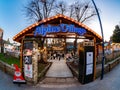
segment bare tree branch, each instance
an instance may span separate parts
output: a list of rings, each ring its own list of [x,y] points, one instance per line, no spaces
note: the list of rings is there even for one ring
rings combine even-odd
[[[55,11],[56,14],[64,14],[65,15],[67,9],[66,6],[67,6],[65,2],[63,1],[59,2],[58,2],[55,7],[56,8]]]
[[[72,10],[74,10],[73,5],[70,5],[69,10],[69,17],[72,18],[73,16],[74,11]]]
[[[98,14],[93,14],[95,13],[91,14],[91,15],[84,18],[81,22],[82,23],[94,16]]]
[[[77,1],[76,3],[76,1],[70,5],[68,4],[64,1],[56,2],[58,0],[31,0],[29,4],[25,7],[26,13],[26,17],[32,20],[37,21],[50,17],[51,15],[58,14],[58,13],[61,14],[67,15],[72,18],[76,19],[78,22],[82,22],[83,23],[87,21],[89,19],[90,21],[90,18],[94,17],[96,14],[94,9],[89,2],[83,2]]]
[[[43,16],[44,18],[48,18],[49,17],[51,12],[52,12],[53,7],[56,0],[40,0],[40,2],[42,5],[43,10],[42,13],[43,11]]]
[[[55,0],[32,0],[28,3],[29,4],[24,7],[25,8],[25,12],[26,16],[29,20],[31,19],[35,21],[39,21],[45,18],[48,18],[52,12],[53,7],[55,2]]]
[[[89,4],[90,3],[85,3],[80,16],[78,21],[80,21],[85,14],[86,11],[87,13],[87,9],[90,9],[88,8]]]
[[[70,5],[71,9],[70,7],[70,17],[74,18],[75,19],[79,22],[83,22],[82,23],[86,21],[87,21],[87,19],[94,17],[96,14],[94,8],[93,9],[89,2],[82,2],[78,1]]]

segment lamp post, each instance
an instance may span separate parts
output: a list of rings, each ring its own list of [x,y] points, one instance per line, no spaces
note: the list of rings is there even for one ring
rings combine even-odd
[[[98,17],[101,30],[102,38],[102,64],[101,77],[101,81],[103,79],[104,73],[104,61],[105,57],[104,52],[104,37],[102,24],[100,16],[96,5],[94,1],[95,0],[92,0],[92,2],[96,11]]]

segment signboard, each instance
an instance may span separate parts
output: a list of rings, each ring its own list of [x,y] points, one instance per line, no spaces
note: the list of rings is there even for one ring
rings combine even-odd
[[[24,56],[24,72],[26,77],[32,78],[32,56]]]
[[[24,63],[27,64],[32,64],[32,57],[30,56],[24,56]]]
[[[24,68],[24,72],[26,77],[32,78],[32,63],[31,65],[25,64]]]
[[[92,74],[93,72],[93,64],[88,64],[86,67],[86,75]]]
[[[57,26],[53,26],[49,24],[47,25],[41,25],[37,27],[36,28],[34,34],[34,36],[40,35],[44,36],[48,33],[62,32],[66,32],[77,33],[80,35],[84,35],[86,32],[87,31],[83,28],[78,27],[80,28],[75,27],[73,24],[60,24]]]
[[[32,50],[33,48],[33,42],[29,42],[31,41],[27,42],[28,41],[25,42],[24,43],[24,49],[28,49]]]
[[[87,64],[86,69],[86,75],[92,74],[93,72],[93,52],[86,52],[86,56],[87,54],[86,59],[87,59],[86,62],[86,66]]]
[[[90,64],[93,63],[93,52],[87,52],[87,55],[86,60],[87,58],[86,63],[86,64]]]

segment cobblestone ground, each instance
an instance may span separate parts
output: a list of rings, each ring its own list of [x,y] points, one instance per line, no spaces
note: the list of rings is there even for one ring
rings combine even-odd
[[[25,85],[21,85],[19,88],[19,86],[12,83],[13,77],[8,75],[8,74],[5,73],[0,70],[0,90],[120,90],[120,63],[119,65],[115,67],[112,71],[104,75],[103,81],[102,79],[101,81],[99,78],[93,82],[92,82],[88,84],[82,85],[78,83],[64,84],[65,83],[61,84],[57,83],[53,84],[42,84],[40,83],[35,86]]]

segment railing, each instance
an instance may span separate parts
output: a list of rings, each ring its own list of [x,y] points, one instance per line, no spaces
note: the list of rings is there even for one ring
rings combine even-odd
[[[106,64],[111,61],[115,59],[120,56],[120,51],[115,51],[110,54],[105,54],[105,64]],[[102,55],[100,54],[97,58],[97,64],[100,64],[102,60]]]

